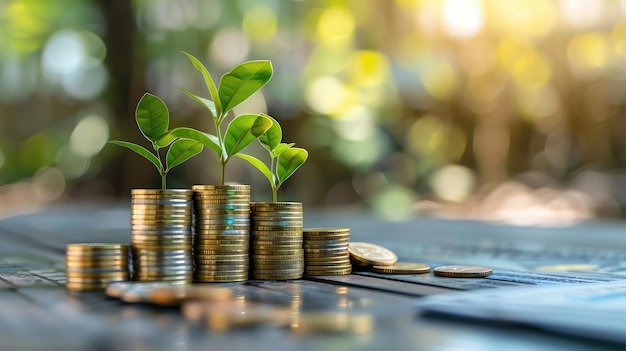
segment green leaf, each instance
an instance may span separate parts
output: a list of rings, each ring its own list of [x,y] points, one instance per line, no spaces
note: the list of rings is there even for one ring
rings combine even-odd
[[[122,141],[113,140],[108,142],[114,144],[125,147],[133,151],[142,156],[155,165],[160,174],[163,169],[162,163],[155,155],[145,148],[139,145],[133,143]]]
[[[203,98],[192,93],[182,88],[177,88],[191,98],[199,103],[205,107],[211,114],[212,119],[217,117],[217,112],[215,104],[213,101]]]
[[[288,148],[281,153],[278,158],[277,167],[276,171],[278,180],[278,184],[281,184],[293,174],[298,168],[303,165],[308,157],[308,153],[305,149],[299,148]]]
[[[234,155],[234,156],[238,157],[246,161],[252,165],[260,171],[269,181],[273,189],[274,185],[274,177],[270,169],[260,160],[252,156],[246,154],[238,153]]]
[[[203,148],[202,144],[194,140],[180,139],[171,144],[166,156],[166,163],[168,171],[174,167],[180,164],[201,152]]]
[[[181,139],[187,139],[196,141],[214,150],[219,156],[221,153],[221,148],[219,145],[219,141],[217,137],[213,135],[196,130],[196,129],[184,127],[180,127],[172,130],[168,132],[163,135],[158,139],[157,144],[160,147],[164,147],[168,145],[178,138]]]
[[[169,123],[169,115],[168,110],[164,102],[153,94],[145,93],[140,100],[136,108],[135,116],[138,127],[144,136],[150,141],[154,143],[161,135],[167,131]]]
[[[272,158],[278,157],[282,152],[294,146],[296,144],[294,143],[280,143],[276,148],[271,151],[271,154]]]
[[[204,65],[196,58],[192,55],[184,51],[181,52],[186,55],[191,61],[193,65],[196,69],[202,73],[204,79],[211,96],[215,105],[216,111],[216,116],[222,115],[222,105],[220,102],[218,91],[212,78],[210,74]]]
[[[245,114],[235,117],[229,124],[224,138],[225,158],[226,159],[242,150],[246,146],[263,134],[272,126],[272,120],[262,115],[256,114]]]
[[[263,146],[269,151],[272,152],[276,147],[280,145],[282,138],[282,129],[278,121],[270,116],[262,114],[264,116],[271,119],[273,123],[271,127],[262,135],[259,138],[259,140]]]
[[[245,100],[265,85],[271,78],[273,71],[271,62],[266,60],[252,61],[243,63],[221,77],[220,84],[218,89],[219,97],[224,114]]]

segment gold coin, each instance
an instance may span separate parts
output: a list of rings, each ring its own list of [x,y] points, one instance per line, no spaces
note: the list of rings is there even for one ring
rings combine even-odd
[[[352,269],[345,269],[347,270],[339,271],[309,271],[305,270],[304,275],[309,276],[333,276],[344,275],[348,275],[352,273]]]
[[[128,267],[128,261],[120,261],[107,263],[103,263],[98,261],[92,262],[70,262],[65,263],[66,268],[78,269],[93,268],[115,268],[120,269]]]
[[[193,277],[190,275],[186,275],[182,276],[135,276],[136,281],[149,282],[167,282],[183,284],[190,283],[193,281]]]
[[[214,185],[209,185],[200,184],[191,186],[194,192],[209,191],[250,191],[250,185],[242,184],[236,184]]]
[[[221,249],[217,250],[197,249],[195,250],[194,251],[194,255],[247,255],[249,251],[250,250],[244,249],[239,249],[225,250]]]
[[[317,261],[305,260],[305,263],[307,267],[321,267],[319,268],[326,267],[348,266],[352,266],[349,260],[341,260]]]
[[[128,244],[116,243],[72,243],[66,245],[66,251],[72,253],[97,252],[104,251],[108,252],[111,251],[116,252],[120,252],[128,250]]]
[[[194,259],[199,260],[197,259],[210,260],[229,260],[244,259],[248,259],[248,253],[236,254],[235,254],[228,252],[223,252],[225,253],[211,254],[200,254],[198,253],[194,255]]]
[[[322,243],[314,241],[308,240],[305,238],[304,240],[304,244],[309,248],[315,248],[336,247],[344,246],[347,248],[349,244],[350,243],[349,238],[343,239],[331,239],[327,240]]]
[[[303,277],[303,273],[297,273],[281,275],[255,273],[251,275],[252,279],[263,280],[274,280],[278,281],[283,280],[292,280],[299,279]]]
[[[351,242],[349,245],[349,253],[354,260],[372,265],[393,265],[398,259],[397,255],[389,249],[374,244],[362,242]]]
[[[294,210],[294,211],[289,210],[283,211],[268,210],[264,210],[256,208],[252,209],[251,206],[251,216],[256,216],[265,217],[267,216],[283,218],[303,218],[303,211]]]
[[[132,195],[148,195],[171,196],[191,196],[194,192],[190,189],[164,189],[166,190],[160,189],[132,189],[131,192]]]
[[[250,255],[253,257],[259,257],[272,256],[291,257],[293,256],[304,257],[303,249],[260,249],[252,247],[250,250]]]
[[[257,240],[253,237],[251,241],[251,247],[258,249],[290,249],[288,250],[294,249],[301,250],[304,252],[303,248],[303,244],[301,240],[284,240],[286,241],[280,240]]]
[[[340,259],[345,258],[349,260],[350,256],[348,251],[346,250],[342,250],[334,251],[329,253],[325,252],[314,251],[314,252],[304,249],[304,253],[306,258],[317,259],[322,259],[326,258],[333,259]]]
[[[478,266],[459,266],[455,265],[453,266],[444,266],[436,267],[433,271],[435,275],[440,276],[446,277],[467,278],[476,278],[485,277],[489,275],[493,272],[491,268]]]
[[[271,202],[258,201],[250,203],[256,208],[274,208],[278,209],[283,208],[302,208],[302,203],[300,202],[290,202],[286,201],[276,202]]]
[[[240,236],[249,237],[250,232],[249,229],[243,228],[245,229],[237,229],[219,230],[205,229],[196,231],[196,238],[201,237],[199,238],[214,239],[227,239],[230,235],[236,236]]]
[[[394,274],[419,274],[426,273],[430,272],[430,266],[425,264],[418,263],[402,262],[396,262],[395,264],[388,266],[373,266],[372,270],[379,273]]]
[[[152,244],[134,243],[133,246],[138,249],[147,250],[180,250],[182,249],[189,250],[193,247],[191,243],[181,244]]]
[[[182,302],[195,300],[212,301],[224,301],[232,298],[233,294],[232,290],[228,288],[202,285],[183,285],[179,286],[172,286],[157,288],[153,290],[149,293],[148,301],[155,304],[172,306],[181,304]]]
[[[323,236],[346,235],[350,235],[350,228],[303,228],[302,231],[305,235],[311,235],[312,237],[319,236]]]
[[[154,236],[167,235],[186,235],[191,236],[193,232],[191,226],[142,226],[138,227],[131,224],[131,238],[133,234],[134,235]]]
[[[117,298],[121,298],[124,293],[130,291],[136,291],[140,290],[142,291],[155,289],[153,288],[157,287],[161,287],[165,285],[169,286],[169,283],[157,283],[145,282],[123,281],[118,282],[113,282],[109,284],[106,289],[107,296]]]

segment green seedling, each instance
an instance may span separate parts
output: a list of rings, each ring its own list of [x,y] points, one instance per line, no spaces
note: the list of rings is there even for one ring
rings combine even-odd
[[[282,130],[279,123],[271,117],[265,116],[271,119],[273,123],[266,133],[259,137],[259,140],[265,149],[269,152],[270,160],[269,166],[262,161],[250,155],[237,152],[236,156],[248,162],[256,168],[269,180],[272,190],[273,201],[278,202],[277,194],[278,190],[285,181],[300,167],[305,163],[308,157],[308,153],[305,149],[294,147],[294,143],[282,143]]]
[[[174,129],[159,139],[156,145],[166,145],[176,138],[181,138],[194,140],[212,149],[218,155],[221,171],[220,182],[223,186],[225,179],[225,167],[230,159],[245,147],[265,133],[272,125],[272,119],[260,114],[244,114],[234,117],[228,125],[225,131],[222,130],[222,125],[230,111],[264,86],[270,79],[273,73],[271,61],[249,61],[237,66],[221,77],[220,84],[216,86],[206,67],[196,58],[187,52],[182,52],[188,57],[195,68],[202,74],[210,95],[211,100],[199,96],[181,88],[180,90],[208,110],[213,119],[215,130],[215,135],[184,127]]]
[[[110,141],[110,143],[125,147],[133,151],[142,156],[152,163],[157,169],[161,178],[162,189],[167,189],[166,175],[173,167],[177,166],[202,151],[204,145],[196,140],[172,138],[169,143],[163,144],[162,145],[157,142],[170,133],[168,131],[169,125],[169,113],[167,107],[163,101],[154,95],[147,93],[140,99],[135,112],[135,116],[136,122],[142,134],[153,145],[154,153],[139,145],[129,142],[114,140]],[[160,149],[169,145],[165,158],[165,166],[161,160]]]

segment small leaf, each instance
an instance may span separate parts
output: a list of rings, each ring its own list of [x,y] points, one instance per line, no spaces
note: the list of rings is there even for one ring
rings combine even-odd
[[[221,105],[217,88],[210,74],[204,65],[196,58],[192,55],[184,51],[181,52],[186,55],[191,61],[193,65],[197,70],[201,72],[216,108],[216,116],[221,116],[223,110]]]
[[[278,121],[271,117],[267,115],[262,115],[271,119],[273,123],[271,127],[262,135],[259,138],[259,140],[263,146],[269,151],[272,152],[276,147],[280,145],[282,138],[282,129]]]
[[[282,152],[290,148],[296,144],[294,143],[280,143],[276,148],[271,151],[271,154],[272,158],[278,157]]]
[[[276,171],[278,180],[278,184],[281,184],[293,174],[298,168],[303,165],[308,157],[308,153],[305,149],[299,148],[288,148],[281,153],[278,158],[277,167]]]
[[[135,116],[138,127],[144,136],[150,141],[154,143],[161,135],[167,131],[169,123],[169,115],[168,110],[164,102],[153,94],[145,93],[140,100],[135,111]]]
[[[225,158],[226,159],[242,150],[246,146],[263,134],[272,126],[272,120],[262,115],[252,114],[245,114],[235,117],[229,124],[224,138]]]
[[[252,156],[246,154],[238,153],[234,155],[234,156],[238,157],[246,161],[252,165],[260,171],[269,181],[273,189],[274,186],[274,178],[272,173],[270,169],[260,160]]]
[[[192,93],[182,88],[177,88],[191,98],[199,103],[209,110],[210,113],[212,118],[216,118],[217,116],[217,112],[215,104],[213,101],[203,98]]]
[[[218,157],[221,153],[221,148],[219,145],[219,141],[217,137],[213,135],[196,130],[191,128],[184,127],[180,127],[172,130],[161,136],[156,143],[160,147],[164,147],[168,145],[178,138],[183,139],[187,139],[196,141],[210,148],[218,154]]]
[[[139,145],[129,142],[112,140],[108,142],[114,144],[125,147],[133,151],[142,156],[155,165],[155,166],[160,173],[163,168],[160,160],[152,153],[145,148]]]
[[[201,152],[203,148],[202,144],[194,140],[181,139],[174,142],[170,147],[167,153],[166,158],[167,171],[180,164]]]
[[[265,85],[271,78],[273,71],[271,62],[266,60],[252,61],[246,62],[234,68],[229,72],[222,76],[218,90],[220,102],[223,110],[224,115],[233,108],[245,100]]]

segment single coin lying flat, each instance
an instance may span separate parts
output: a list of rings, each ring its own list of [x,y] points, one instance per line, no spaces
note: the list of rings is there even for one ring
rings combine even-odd
[[[436,267],[433,271],[435,275],[440,276],[446,277],[467,278],[480,278],[485,277],[489,275],[493,272],[491,268],[478,266],[464,266],[454,265],[452,266],[444,266]]]
[[[421,274],[430,272],[430,266],[425,264],[418,263],[402,262],[396,262],[395,264],[386,266],[375,265],[372,269],[373,271],[378,273],[393,274]]]

